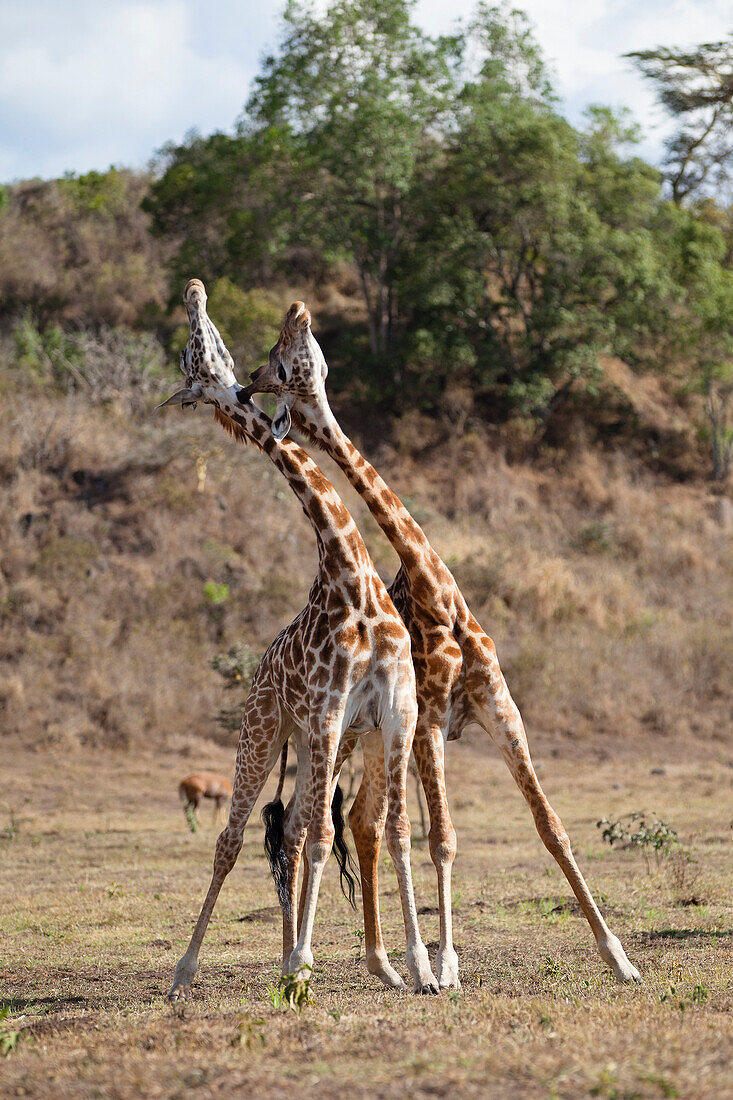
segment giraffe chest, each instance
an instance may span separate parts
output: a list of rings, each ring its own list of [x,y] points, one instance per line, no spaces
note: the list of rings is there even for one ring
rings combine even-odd
[[[294,723],[302,728],[311,728],[321,722],[330,725],[335,721],[344,730],[363,732],[380,725],[386,710],[414,690],[414,677],[410,656],[409,636],[401,623],[391,620],[377,609],[373,617],[364,615],[359,609],[347,608],[331,611],[321,603],[312,602],[273,645],[270,660],[272,680],[276,683],[281,705]]]

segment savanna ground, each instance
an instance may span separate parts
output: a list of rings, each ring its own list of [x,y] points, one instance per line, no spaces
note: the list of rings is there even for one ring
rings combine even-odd
[[[568,887],[534,833],[530,816],[497,754],[478,730],[448,749],[450,789],[460,844],[454,879],[455,936],[461,962],[463,989],[428,999],[382,991],[360,964],[362,919],[342,899],[332,863],[324,880],[317,925],[313,1002],[299,1013],[273,1006],[266,983],[277,983],[280,921],[262,850],[260,822],[251,821],[237,867],[225,885],[205,942],[191,1001],[170,1007],[163,998],[208,884],[215,833],[206,807],[200,832],[189,834],[175,794],[182,763],[178,752],[125,754],[95,751],[77,759],[53,749],[38,754],[12,750],[3,761],[16,811],[1,843],[2,882],[0,992],[9,1012],[1,1026],[16,1044],[0,1065],[3,1095],[40,1097],[273,1096],[292,1091],[312,1096],[721,1097],[729,1095],[733,1052],[733,856],[729,818],[733,759],[726,752],[639,754],[620,763],[554,752],[538,755],[541,779],[566,825],[592,889],[645,981],[641,988],[618,987],[604,968]],[[670,857],[648,865],[641,852],[607,847],[595,822],[645,805],[676,827],[693,864]],[[415,839],[413,862],[423,936],[433,954],[438,936],[434,873],[425,842]],[[384,855],[381,894],[386,942],[395,966],[405,973],[403,936],[396,879]],[[232,761],[229,752],[201,741],[200,759],[225,771]]]
[[[580,437],[523,461],[511,435],[493,437],[470,420],[461,430],[414,414],[389,425],[346,423],[425,528],[494,639],[551,801],[564,820],[592,888],[646,983],[638,989],[616,987],[597,955],[591,935],[495,750],[478,731],[448,748],[449,790],[460,844],[453,887],[463,990],[427,1000],[382,992],[360,966],[362,918],[348,909],[330,867],[319,907],[312,1003],[299,1014],[273,1006],[266,985],[278,977],[279,918],[256,823],[216,910],[191,1003],[174,1009],[163,999],[208,885],[215,832],[208,821],[196,836],[187,831],[175,790],[182,775],[205,766],[231,774],[235,735],[216,726],[217,710],[239,705],[242,692],[226,691],[209,661],[243,641],[255,657],[303,605],[316,566],[312,534],[287,487],[263,457],[223,436],[204,413],[152,417],[153,393],[134,403],[124,390],[97,406],[6,372],[8,399],[0,442],[0,943],[0,1095],[106,1097],[256,1095],[485,1096],[723,1097],[730,1094],[733,1019],[731,787],[731,504],[692,470],[682,481],[655,468],[655,455],[593,450]],[[684,852],[648,866],[642,852],[607,847],[595,822],[647,808],[676,828]],[[621,363],[608,362],[607,375],[657,437],[688,431],[682,415],[654,380],[629,382]],[[426,844],[416,841],[413,861],[423,937],[435,949],[438,932],[435,879]],[[330,464],[319,457],[352,508],[379,569],[390,579],[396,560],[372,520]],[[386,942],[404,971],[404,941],[395,879],[385,856],[382,897]],[[160,379],[160,399],[176,385]]]

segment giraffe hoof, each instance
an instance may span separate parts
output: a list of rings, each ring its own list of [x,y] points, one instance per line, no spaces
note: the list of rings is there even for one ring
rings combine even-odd
[[[600,953],[605,962],[611,967],[617,982],[621,984],[643,984],[641,976],[636,968],[630,963],[618,938],[609,933],[604,943],[599,944]]]
[[[366,959],[366,967],[369,973],[377,977],[387,989],[401,990],[405,990],[406,986],[403,980],[390,964],[386,956],[376,953]]]
[[[174,974],[173,983],[167,995],[168,1002],[172,1003],[179,1000],[183,1001],[187,1000],[190,993],[191,986],[198,968],[197,960],[184,956],[177,965]]]
[[[617,972],[615,976],[617,981],[621,984],[626,984],[639,985],[643,984],[643,980],[638,970],[632,964],[627,961],[627,965],[622,972]]]
[[[460,980],[456,977],[450,981],[440,981],[439,986],[441,992],[445,990],[461,990],[462,988]]]
[[[424,984],[415,990],[415,993],[426,996],[433,995],[439,995],[440,991],[437,981],[434,980]]]
[[[455,951],[451,949],[445,949],[443,952],[439,951],[436,960],[436,973],[440,989],[460,989],[461,986],[458,975],[459,969],[458,957]]]

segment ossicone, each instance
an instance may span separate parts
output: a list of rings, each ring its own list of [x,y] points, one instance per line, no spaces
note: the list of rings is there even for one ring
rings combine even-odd
[[[207,299],[205,287],[202,281],[196,277],[188,280],[184,289],[183,296],[183,300],[185,305],[192,304],[194,301],[198,300],[205,304]]]
[[[302,301],[296,301],[290,307],[285,317],[284,328],[294,335],[306,328],[310,328],[311,322],[311,316],[310,312]]]

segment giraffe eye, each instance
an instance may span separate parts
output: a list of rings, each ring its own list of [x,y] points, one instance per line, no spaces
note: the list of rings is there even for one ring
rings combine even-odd
[[[277,376],[280,381],[284,383],[287,381],[287,376],[284,367],[282,363],[279,363],[277,370]]]

